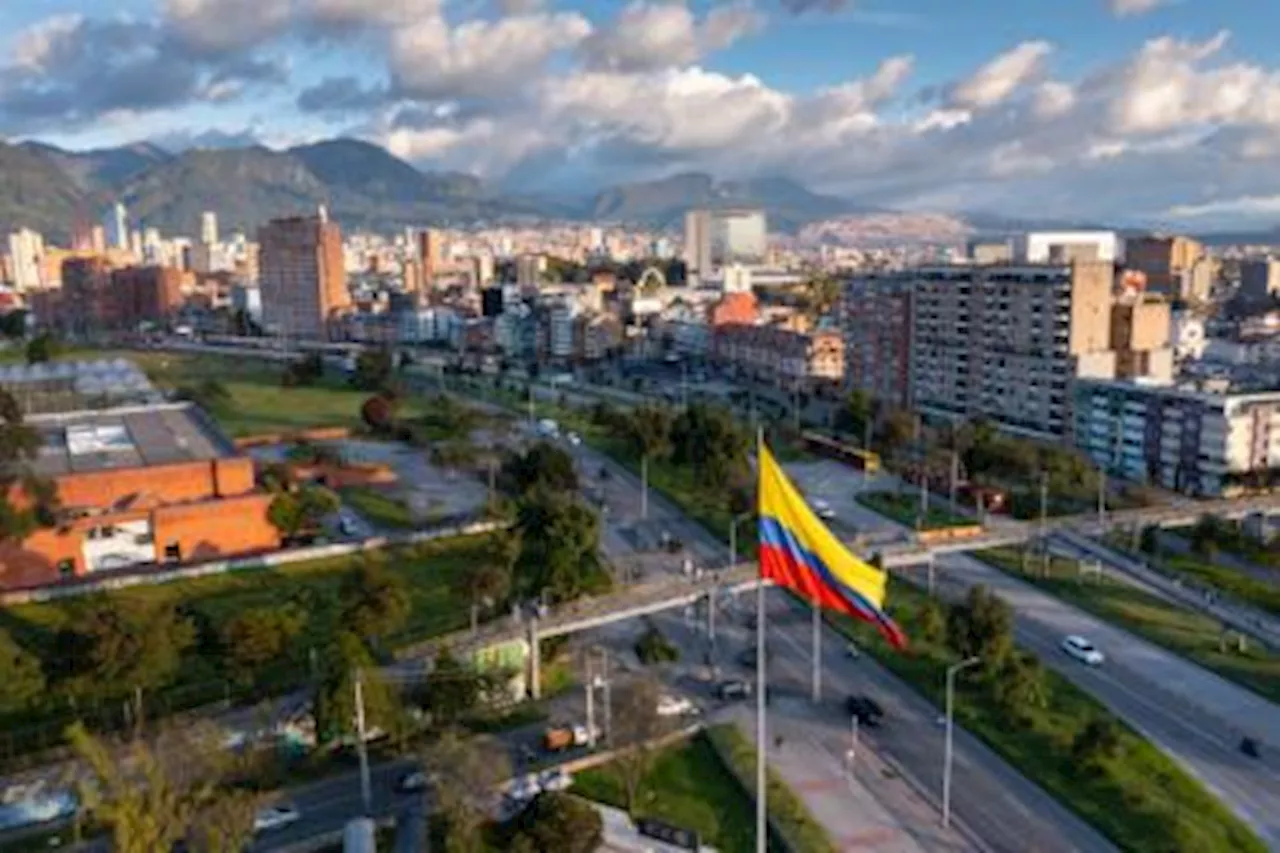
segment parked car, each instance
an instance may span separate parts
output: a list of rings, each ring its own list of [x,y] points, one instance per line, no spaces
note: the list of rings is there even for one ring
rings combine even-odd
[[[503,792],[508,799],[518,802],[533,800],[542,790],[541,782],[537,774],[533,772],[511,779],[504,788]]]
[[[836,514],[833,508],[824,500],[820,498],[815,498],[810,503],[811,508],[818,517],[823,520],[832,520],[836,518]]]
[[[432,782],[431,775],[421,770],[408,772],[400,777],[395,784],[395,790],[399,793],[414,793],[424,791]]]
[[[846,713],[850,716],[857,719],[859,725],[870,728],[879,726],[885,715],[882,707],[873,699],[864,695],[851,695],[846,699],[845,706]]]
[[[697,707],[686,697],[667,694],[660,697],[657,707],[657,715],[665,717],[683,716],[697,713]]]
[[[1088,640],[1078,635],[1070,635],[1063,640],[1061,646],[1064,652],[1079,661],[1091,666],[1101,666],[1105,659],[1103,653]]]
[[[562,768],[553,768],[542,772],[539,778],[539,784],[542,791],[555,792],[565,791],[572,787],[573,781],[572,775]]]
[[[261,832],[272,831],[282,829],[300,820],[301,816],[297,809],[287,804],[278,804],[258,810],[254,820],[254,832]]]
[[[738,701],[748,699],[752,694],[751,683],[743,679],[731,679],[722,682],[717,686],[716,695],[721,701]]]

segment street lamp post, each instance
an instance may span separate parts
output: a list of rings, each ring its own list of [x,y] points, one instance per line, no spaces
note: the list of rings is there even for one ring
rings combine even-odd
[[[945,707],[946,713],[942,813],[942,823],[944,827],[949,826],[950,814],[951,783],[953,744],[954,684],[956,676],[961,670],[977,665],[981,659],[977,657],[971,657],[947,668],[946,672]]]

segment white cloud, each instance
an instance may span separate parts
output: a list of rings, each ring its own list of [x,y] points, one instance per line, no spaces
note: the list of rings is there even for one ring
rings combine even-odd
[[[1050,119],[1066,114],[1076,105],[1077,97],[1074,87],[1070,84],[1059,81],[1046,81],[1037,88],[1034,97],[1033,109],[1037,117],[1044,119]]]
[[[1108,0],[1108,6],[1112,13],[1119,17],[1137,16],[1150,12],[1158,7],[1166,4],[1169,0]]]
[[[1273,217],[1280,214],[1280,195],[1259,196],[1253,195],[1192,205],[1176,205],[1164,211],[1165,216],[1176,219],[1193,219],[1228,216],[1264,216]]]
[[[591,33],[591,23],[576,13],[539,13],[498,19],[494,21],[470,20],[452,28],[442,16],[429,17],[391,32],[390,65],[393,78],[404,94],[424,98],[487,97],[511,94],[510,90],[539,77],[549,59],[558,52],[575,47]]]
[[[597,31],[583,42],[582,51],[588,65],[595,69],[615,71],[636,71],[692,64],[708,54],[722,49],[759,28],[763,20],[747,2],[735,2],[713,8],[700,23],[682,0],[632,0],[608,27]]]
[[[973,75],[957,84],[951,92],[951,98],[956,105],[969,108],[983,109],[998,105],[1006,100],[1041,70],[1044,60],[1053,49],[1046,41],[1030,41],[1021,43],[1012,49],[996,57],[977,70]]]
[[[217,52],[238,50],[264,43],[285,31],[293,19],[293,0],[162,0],[161,9],[163,17],[190,46],[196,49]]]
[[[77,14],[55,15],[16,33],[10,45],[11,61],[15,66],[37,72],[50,70],[50,62],[55,59],[57,49],[84,24],[84,16]]]

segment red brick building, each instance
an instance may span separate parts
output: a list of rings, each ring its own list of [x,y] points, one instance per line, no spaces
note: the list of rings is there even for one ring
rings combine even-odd
[[[62,579],[139,566],[204,560],[278,549],[280,537],[266,515],[273,496],[256,487],[253,460],[236,452],[199,410],[187,403],[31,416],[26,421],[38,431],[44,443],[33,465],[34,472],[53,481],[61,507],[58,525],[38,530],[21,542],[0,543],[0,590],[38,586]],[[11,497],[19,503],[26,498],[19,492]]]

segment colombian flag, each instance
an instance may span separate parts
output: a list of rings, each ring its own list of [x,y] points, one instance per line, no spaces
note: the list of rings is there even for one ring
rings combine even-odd
[[[887,640],[897,648],[905,647],[907,637],[883,610],[887,581],[885,572],[855,557],[820,521],[762,442],[759,448],[759,559],[762,577],[794,591],[826,608],[838,611],[875,624]]]

